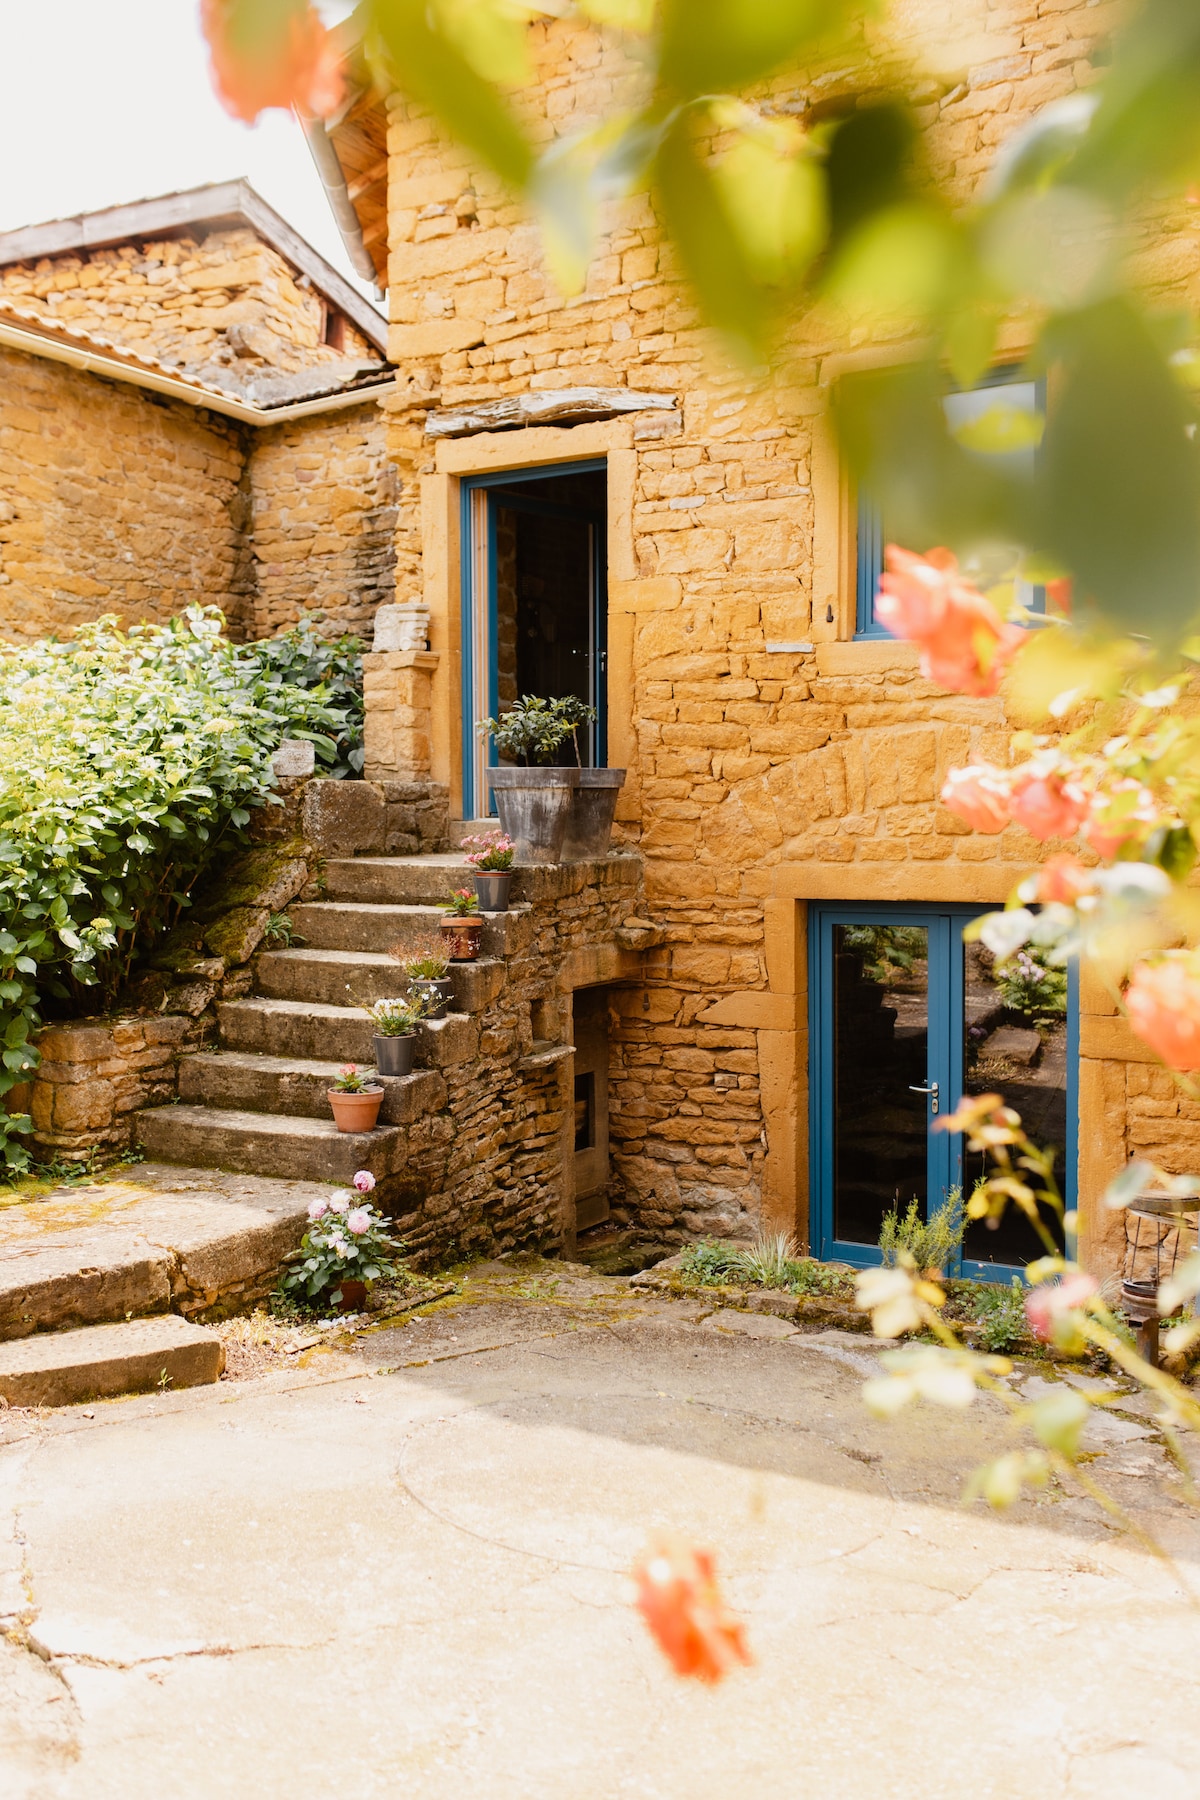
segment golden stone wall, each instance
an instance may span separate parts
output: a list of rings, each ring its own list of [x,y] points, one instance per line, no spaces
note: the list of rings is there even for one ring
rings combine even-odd
[[[815,313],[799,324],[776,383],[758,385],[728,363],[697,322],[645,199],[615,207],[583,294],[564,301],[541,268],[536,234],[523,214],[403,101],[394,102],[390,135],[390,355],[409,371],[409,394],[391,406],[391,450],[403,480],[397,534],[397,598],[425,597],[435,613],[434,777],[455,786],[455,725],[438,737],[438,716],[457,717],[458,478],[490,468],[606,454],[609,468],[610,761],[630,766],[618,819],[646,856],[646,904],[668,931],[647,987],[621,993],[611,1128],[630,1209],[657,1229],[747,1229],[755,1219],[807,1230],[807,1006],[804,902],[817,899],[1002,901],[1024,868],[1048,851],[1014,828],[993,839],[972,835],[936,801],[948,767],[977,756],[1005,757],[1008,731],[1001,703],[949,697],[921,679],[910,647],[853,640],[853,506],[832,445],[827,416],[831,384],[857,361],[905,355]],[[897,41],[872,43],[934,69],[920,93],[928,152],[965,198],[991,165],[998,145],[1040,107],[1092,81],[1119,8],[1073,0],[914,0],[891,9]],[[1094,1210],[1103,1176],[1147,1130],[1168,1166],[1192,1155],[1189,1134],[1152,1108],[1175,1104],[1099,1010],[1085,1019],[1080,1142],[1085,1239],[1101,1262],[1112,1263],[1111,1228]],[[587,384],[677,393],[677,416],[475,436],[432,448],[422,432],[426,408]],[[630,69],[578,23],[556,20],[530,29],[540,79],[524,98],[542,139],[604,117],[619,103]],[[1146,243],[1150,279],[1200,266],[1195,230],[1175,236],[1170,256]],[[830,67],[777,104],[830,106],[842,78]]]
[[[356,328],[345,320],[342,349],[325,345],[326,301],[310,286],[302,283],[286,259],[245,226],[95,250],[0,268],[0,298],[25,309],[193,369],[215,362],[263,362],[289,371],[353,355],[376,356]]]
[[[128,624],[141,620],[164,620],[194,601],[220,603],[236,618],[244,584],[237,513],[244,458],[242,430],[231,421],[36,357],[0,348],[0,638],[16,640],[69,632],[77,624],[114,611]]]

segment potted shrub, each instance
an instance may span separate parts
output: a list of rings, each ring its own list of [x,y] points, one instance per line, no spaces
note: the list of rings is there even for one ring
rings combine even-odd
[[[617,794],[625,779],[625,770],[582,769],[578,741],[578,727],[596,719],[595,710],[573,695],[554,700],[525,695],[497,719],[481,720],[478,729],[491,735],[500,756],[520,760],[522,767],[502,766],[488,770],[501,826],[523,856],[534,862],[553,862],[605,855],[608,850]],[[575,765],[552,764],[550,759],[570,740]]]
[[[470,890],[464,888],[453,890],[443,909],[446,915],[439,924],[449,958],[453,961],[473,961],[478,958],[484,921],[480,913],[477,896]]]
[[[344,1066],[333,1086],[327,1093],[338,1131],[351,1133],[371,1131],[375,1127],[384,1093],[383,1088],[361,1072],[355,1064],[351,1063]]]
[[[419,1024],[426,1011],[419,995],[403,998],[384,998],[365,1008],[375,1027],[373,1042],[377,1072],[382,1076],[406,1076],[412,1072]]]
[[[504,832],[488,832],[484,834],[463,836],[461,847],[467,852],[466,859],[473,870],[474,885],[480,909],[486,912],[502,912],[508,909],[515,851],[513,841]]]
[[[413,953],[400,945],[390,952],[398,962],[405,977],[409,992],[421,1001],[423,1018],[442,1019],[455,995],[453,983],[449,976],[449,958],[441,946],[433,940]]]
[[[309,1226],[298,1250],[287,1259],[289,1267],[278,1286],[279,1295],[306,1309],[319,1310],[330,1305],[344,1312],[360,1310],[371,1286],[377,1280],[396,1276],[395,1253],[404,1249],[403,1243],[390,1236],[388,1222],[365,1197],[375,1187],[375,1177],[364,1169],[354,1176],[353,1191],[337,1190],[327,1199],[314,1200],[308,1208]]]

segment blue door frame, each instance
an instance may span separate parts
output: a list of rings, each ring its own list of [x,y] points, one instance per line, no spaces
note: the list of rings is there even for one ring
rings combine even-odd
[[[460,493],[461,571],[461,669],[463,818],[481,817],[495,806],[488,794],[479,792],[481,780],[480,764],[496,766],[495,746],[488,740],[485,758],[478,757],[478,718],[497,715],[499,704],[498,684],[496,514],[501,505],[512,510],[593,518],[596,524],[593,547],[593,594],[591,704],[596,708],[593,765],[604,766],[607,756],[606,731],[607,695],[607,596],[604,515],[525,495],[499,494],[492,491],[549,478],[606,471],[606,458],[530,467],[463,478]],[[486,503],[483,518],[478,515],[479,496]],[[485,537],[482,546],[477,540],[481,530]]]
[[[964,970],[961,935],[965,925],[987,908],[969,905],[879,905],[839,903],[809,905],[810,1189],[810,1240],[814,1256],[864,1267],[879,1263],[878,1249],[834,1237],[834,927],[840,925],[915,925],[928,931],[928,1064],[926,1084],[938,1083],[940,1115],[953,1111],[962,1097],[964,1058]],[[1077,1152],[1078,1001],[1076,967],[1068,971],[1066,1137],[1060,1181],[1068,1210],[1075,1207]],[[960,1134],[930,1130],[927,1137],[927,1195],[935,1197],[962,1183],[963,1140]],[[1005,1282],[1024,1271],[1018,1266],[963,1259],[956,1273],[979,1280]]]

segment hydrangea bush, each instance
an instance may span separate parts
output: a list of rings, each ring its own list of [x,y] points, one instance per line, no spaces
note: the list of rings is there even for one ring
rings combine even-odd
[[[223,635],[223,617],[216,608],[193,607],[166,625],[119,630],[112,616],[81,627],[69,642],[50,640],[0,649],[0,1094],[28,1077],[38,1061],[32,1042],[48,999],[71,1009],[95,1011],[112,1001],[146,942],[176,922],[200,876],[242,839],[253,809],[270,802],[275,781],[270,758],[284,736],[308,736],[328,763],[336,763],[348,718],[323,682],[306,686],[295,655],[259,645],[236,646]],[[29,1128],[27,1115],[0,1115],[0,1155],[19,1169],[29,1160],[17,1134]]]

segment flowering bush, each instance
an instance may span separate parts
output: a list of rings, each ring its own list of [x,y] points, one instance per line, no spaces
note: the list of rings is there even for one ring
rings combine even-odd
[[[476,835],[464,836],[460,843],[467,852],[466,861],[480,874],[504,872],[512,869],[515,853],[515,844],[505,833],[497,831]]]
[[[466,917],[478,915],[479,909],[478,897],[467,888],[452,890],[449,898],[443,905],[443,910],[453,917]]]
[[[281,671],[269,672],[258,646],[236,646],[223,636],[220,611],[195,606],[165,626],[139,626],[123,634],[110,616],[79,628],[70,643],[44,640],[0,652],[0,1095],[26,1076],[38,1062],[30,1041],[47,998],[79,1007],[85,990],[91,990],[90,1011],[112,1000],[146,940],[175,924],[200,876],[239,841],[254,809],[269,802],[275,782],[270,758],[283,736],[310,735],[333,750],[330,729],[340,729],[343,713],[327,708],[324,687],[303,688]],[[19,1167],[26,1158],[12,1134],[28,1124],[23,1116],[0,1119],[0,1151]]]
[[[327,1199],[313,1201],[308,1208],[309,1227],[286,1275],[281,1279],[278,1292],[293,1302],[339,1304],[342,1298],[341,1281],[352,1279],[369,1283],[396,1275],[395,1255],[405,1247],[390,1235],[389,1223],[364,1196],[374,1190],[375,1178],[365,1169],[354,1176],[353,1191],[337,1190]]]

